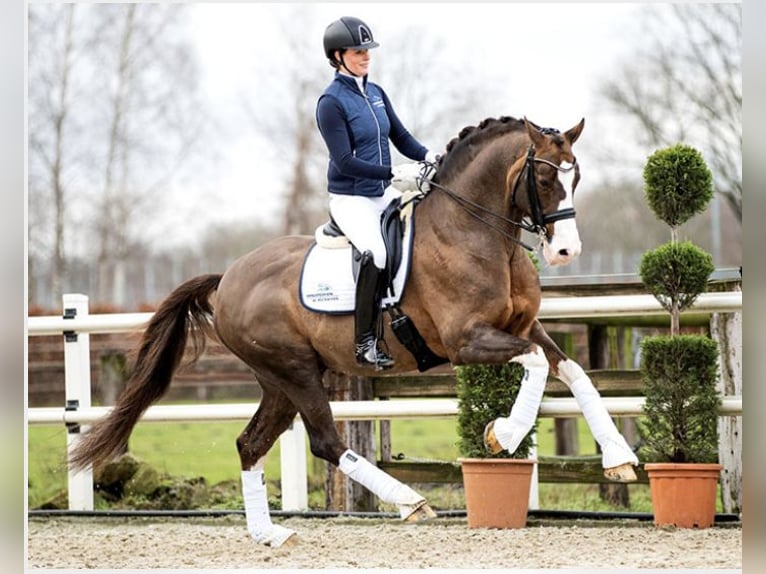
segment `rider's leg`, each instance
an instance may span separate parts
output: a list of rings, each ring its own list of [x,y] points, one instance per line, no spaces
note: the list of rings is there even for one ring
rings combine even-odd
[[[372,365],[379,369],[391,368],[394,364],[393,359],[377,347],[381,311],[381,301],[382,293],[380,287],[381,283],[380,278],[382,271],[376,267],[371,251],[365,251],[362,255],[356,287],[355,334],[355,350],[357,362],[363,365]]]
[[[399,192],[387,190],[382,197],[373,197],[332,195],[330,201],[330,210],[333,218],[349,239],[363,255],[356,286],[356,304],[355,327],[356,355],[358,363],[373,365],[379,369],[393,367],[394,360],[378,348],[378,328],[381,315],[380,304],[382,293],[381,275],[386,263],[386,249],[380,229],[380,217],[383,210]]]

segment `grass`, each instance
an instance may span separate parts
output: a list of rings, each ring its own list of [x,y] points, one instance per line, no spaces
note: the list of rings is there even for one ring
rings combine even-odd
[[[244,426],[243,422],[148,423],[136,425],[130,440],[130,450],[134,455],[155,467],[160,473],[186,478],[203,477],[211,485],[226,481],[240,481],[240,474],[235,439]],[[66,469],[65,465],[66,429],[59,425],[31,425],[28,437],[28,508],[35,508],[66,490]],[[455,461],[458,457],[456,425],[454,419],[407,419],[392,421],[391,430],[392,453],[411,460]],[[549,509],[652,512],[648,485],[633,485],[629,486],[631,509],[615,507],[601,500],[598,484],[543,484],[539,485],[540,508]],[[462,489],[459,485],[417,485],[419,489],[437,509],[464,508]],[[310,494],[309,503],[312,508],[323,508],[322,488],[325,464],[307,452]],[[554,454],[553,419],[540,419],[538,430],[538,452],[541,456]],[[279,442],[267,456],[266,475],[270,483],[270,493],[278,492],[280,469]],[[578,429],[582,455],[595,454],[595,444],[584,422],[579,420]]]

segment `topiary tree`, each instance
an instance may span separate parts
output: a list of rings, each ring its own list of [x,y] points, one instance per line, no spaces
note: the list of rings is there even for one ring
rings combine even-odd
[[[643,172],[645,194],[649,205],[657,217],[669,225],[671,232],[671,243],[645,253],[642,259],[639,271],[644,285],[671,314],[671,335],[679,334],[680,313],[694,302],[701,292],[705,291],[708,279],[714,268],[711,256],[690,242],[677,243],[677,228],[694,216],[704,211],[713,196],[712,175],[700,153],[690,146],[679,144],[654,152],[648,159]]]
[[[639,429],[645,441],[642,455],[649,460],[669,462],[712,462],[717,456],[717,415],[721,400],[716,390],[717,345],[707,337],[695,335],[680,336],[680,313],[694,302],[707,287],[707,281],[714,268],[711,256],[690,242],[677,242],[677,227],[704,210],[712,198],[712,175],[697,149],[681,144],[657,151],[648,158],[644,171],[645,193],[650,207],[658,217],[671,227],[671,242],[645,253],[641,261],[639,271],[644,286],[671,315],[670,336],[648,337],[641,343],[641,369],[646,399],[644,410],[646,417]]]
[[[642,426],[647,458],[664,462],[716,462],[718,449],[717,412],[721,402],[715,387],[718,350],[716,343],[709,338],[695,335],[681,335],[674,337],[649,337],[642,342],[642,369],[644,378],[646,401],[645,405],[646,419]]]
[[[700,153],[692,147],[682,144],[656,151],[648,159],[643,172],[646,198],[650,207],[657,217],[669,225],[671,230],[672,241],[675,242],[677,228],[691,218],[705,210],[713,196],[712,175]]]
[[[687,240],[681,243],[672,242],[646,252],[642,258],[639,271],[645,287],[671,315],[671,335],[677,335],[680,331],[680,312],[694,303],[700,294],[706,290],[708,279],[714,268],[711,256]]]

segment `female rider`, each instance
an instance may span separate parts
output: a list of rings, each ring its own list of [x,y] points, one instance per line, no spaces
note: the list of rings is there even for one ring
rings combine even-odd
[[[424,192],[428,184],[419,179],[420,167],[418,163],[391,167],[389,139],[404,156],[416,161],[436,162],[437,156],[417,141],[405,128],[395,113],[388,97],[380,86],[368,81],[370,50],[378,46],[368,26],[357,17],[343,17],[329,24],[324,35],[324,50],[330,64],[336,71],[333,80],[318,100],[316,115],[319,129],[329,151],[328,188],[330,195],[329,208],[331,217],[362,255],[356,286],[355,349],[357,362],[362,365],[373,365],[377,370],[394,366],[394,360],[378,346],[379,323],[381,314],[380,304],[386,284],[382,279],[386,261],[386,251],[380,228],[380,215],[387,205],[404,191],[418,185]]]

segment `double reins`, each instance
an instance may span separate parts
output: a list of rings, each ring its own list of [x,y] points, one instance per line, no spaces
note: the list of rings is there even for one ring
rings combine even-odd
[[[575,210],[571,208],[561,209],[549,214],[543,214],[536,185],[534,163],[545,163],[564,173],[568,172],[575,168],[576,163],[564,168],[548,160],[536,157],[534,145],[530,145],[525,162],[525,168],[523,172],[527,180],[527,189],[532,221],[528,222],[522,217],[522,221],[516,221],[499,214],[480,204],[472,201],[458,194],[452,190],[434,181],[430,181],[430,186],[441,191],[460,206],[471,216],[502,235],[533,253],[536,249],[501,227],[485,219],[482,214],[537,235],[540,239],[540,244],[547,236],[546,225],[561,220],[575,217]],[[515,199],[517,189],[521,180],[521,173],[515,179],[512,192],[512,205],[517,205]],[[437,167],[433,164],[426,164],[423,177],[432,169]]]

